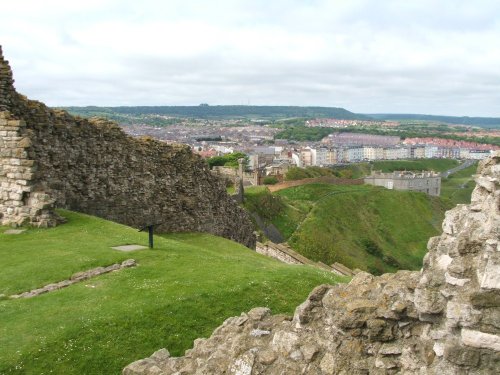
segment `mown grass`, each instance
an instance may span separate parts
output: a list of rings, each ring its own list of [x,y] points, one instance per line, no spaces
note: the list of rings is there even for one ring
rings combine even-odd
[[[31,229],[19,235],[6,235],[0,230],[0,256],[2,260],[0,294],[8,295],[65,279],[75,272],[132,258],[137,259],[138,267],[126,269],[97,277],[61,290],[29,299],[0,299],[0,374],[118,374],[125,365],[137,359],[148,356],[157,349],[167,347],[173,355],[182,355],[196,337],[206,337],[225,319],[257,306],[268,306],[276,313],[291,313],[298,304],[303,301],[313,287],[322,283],[334,283],[338,281],[332,274],[304,266],[289,266],[265,257],[231,241],[206,234],[172,234],[155,237],[155,249],[123,253],[110,249],[111,246],[134,243],[147,244],[147,235],[121,225],[81,214],[63,211],[62,215],[68,218],[68,223],[53,229]]]
[[[475,186],[475,182],[472,176],[476,173],[477,165],[473,165],[447,177],[449,178],[443,178],[441,186],[441,196],[446,202],[448,207],[451,208],[458,204],[466,204],[470,203],[471,195]]]
[[[447,159],[419,159],[417,160],[406,160],[384,161],[377,161],[373,162],[373,170],[382,170],[382,172],[390,172],[398,170],[418,171],[423,170],[433,170],[437,172],[443,172],[447,170],[451,169],[459,165],[459,163],[457,160]]]

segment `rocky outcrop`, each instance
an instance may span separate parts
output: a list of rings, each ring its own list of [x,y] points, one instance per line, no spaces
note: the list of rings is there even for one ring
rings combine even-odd
[[[480,163],[471,205],[460,205],[447,213],[443,226],[444,234],[430,239],[423,269],[419,272],[401,271],[376,277],[366,273],[358,273],[349,284],[317,287],[296,310],[293,317],[271,315],[268,308],[256,308],[238,317],[230,318],[207,339],[198,339],[184,357],[171,358],[166,348],[156,352],[149,358],[137,361],[126,367],[123,372],[127,375],[148,374],[236,374],[241,375],[264,374],[437,374],[441,375],[464,374],[497,374],[500,367],[500,250],[499,244],[500,216],[499,208],[500,152],[491,158]]]
[[[56,225],[61,219],[53,212],[56,206],[94,215],[136,227],[159,223],[156,229],[161,232],[196,231],[207,232],[237,241],[252,248],[256,245],[251,221],[247,213],[228,196],[222,182],[211,174],[207,165],[199,156],[192,154],[188,146],[166,144],[149,138],[135,139],[126,135],[115,123],[101,119],[89,120],[71,116],[63,111],[53,110],[38,102],[29,100],[15,92],[10,66],[3,58],[0,48],[0,225],[15,225],[28,224],[44,227]]]

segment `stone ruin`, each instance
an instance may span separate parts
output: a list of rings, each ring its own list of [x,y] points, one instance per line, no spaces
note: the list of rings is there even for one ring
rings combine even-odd
[[[222,182],[211,174],[207,165],[199,156],[193,154],[187,145],[169,145],[146,137],[137,139],[128,136],[113,122],[101,119],[87,119],[71,116],[65,111],[51,109],[39,102],[30,100],[16,92],[10,66],[4,59],[0,46],[0,225],[18,226],[26,224],[41,227],[56,226],[61,220],[54,210],[59,207],[90,214],[139,228],[152,223],[162,223],[156,229],[161,232],[197,231],[211,233],[237,241],[251,248],[255,248],[255,237],[251,221],[247,213],[228,196]]]
[[[169,374],[228,374],[243,375],[266,374],[341,374],[350,375],[373,374],[434,374],[441,375],[472,374],[477,375],[496,374],[500,373],[500,210],[500,151],[492,157],[481,162],[478,169],[477,183],[470,205],[459,205],[446,213],[442,235],[430,239],[422,270],[418,272],[401,271],[376,277],[366,273],[358,273],[349,284],[323,285],[314,289],[305,302],[298,307],[292,317],[271,314],[268,308],[260,307],[228,319],[207,339],[197,339],[183,357],[172,358],[166,349],[161,349],[148,358],[133,362],[122,371],[124,375]]]

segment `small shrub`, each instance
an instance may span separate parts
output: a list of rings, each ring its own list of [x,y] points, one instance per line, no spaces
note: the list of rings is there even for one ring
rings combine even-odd
[[[382,255],[382,252],[379,246],[373,240],[367,239],[363,239],[362,242],[363,248],[364,246],[365,251],[372,255],[379,257],[383,256]]]
[[[279,182],[279,180],[274,176],[268,176],[263,179],[264,186],[265,185],[273,185]]]

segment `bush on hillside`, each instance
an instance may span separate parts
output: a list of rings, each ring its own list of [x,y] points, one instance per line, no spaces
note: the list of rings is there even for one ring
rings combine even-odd
[[[273,185],[279,182],[279,180],[274,176],[268,176],[263,179],[264,186],[265,185]]]
[[[244,204],[245,208],[251,212],[255,212],[262,218],[266,220],[270,220],[276,217],[282,213],[285,209],[285,204],[280,196],[276,195],[272,195],[268,189],[259,187],[259,189],[247,189],[245,193],[245,200]]]
[[[208,163],[211,169],[215,166],[219,166],[238,167],[238,159],[242,158],[245,159],[244,165],[245,163],[246,165],[248,161],[248,157],[246,154],[239,152],[234,152],[236,153],[227,154],[222,156],[218,156],[212,157],[207,159],[207,163]]]
[[[330,169],[321,167],[313,166],[311,167],[302,168],[298,167],[293,167],[289,169],[285,176],[285,180],[291,181],[292,180],[299,180],[307,178],[315,178],[325,176],[333,176],[336,174]]]
[[[366,238],[361,241],[365,251],[372,255],[379,257],[383,256],[382,255],[382,252],[380,248],[377,243],[376,244],[373,240],[367,239]]]

